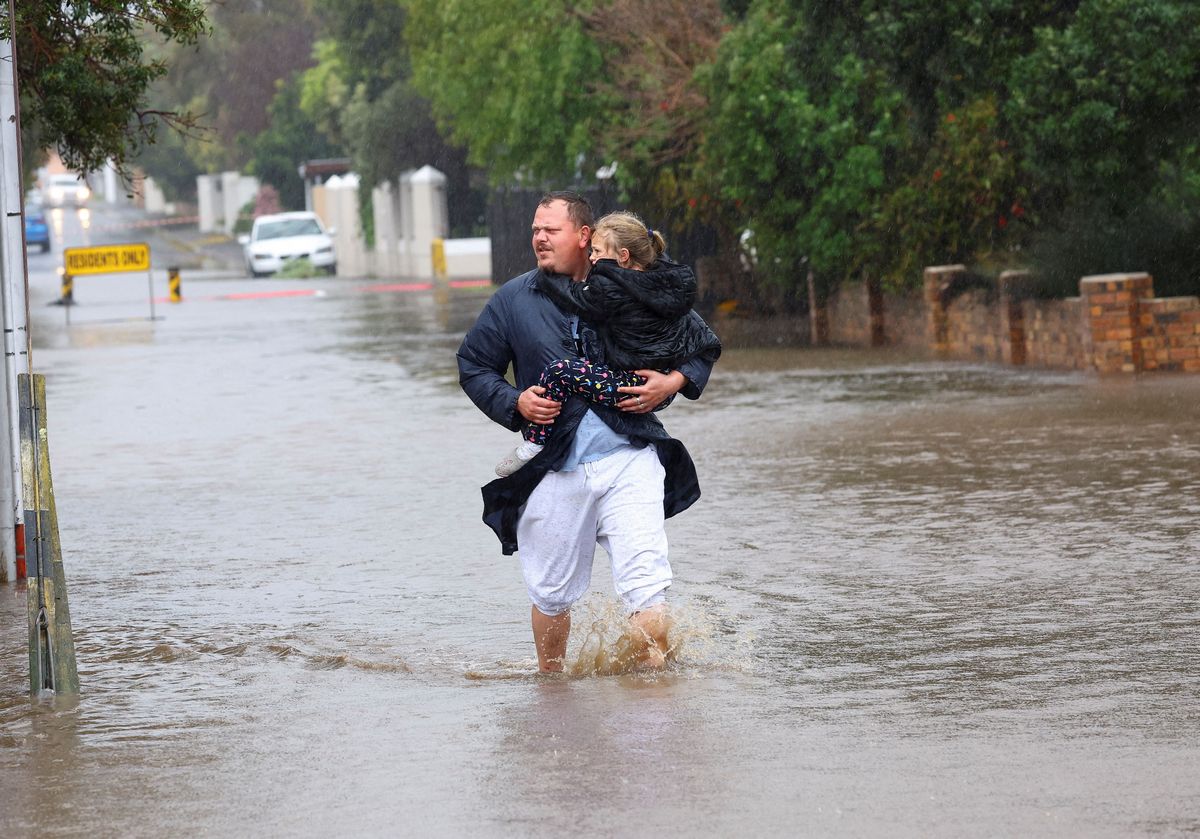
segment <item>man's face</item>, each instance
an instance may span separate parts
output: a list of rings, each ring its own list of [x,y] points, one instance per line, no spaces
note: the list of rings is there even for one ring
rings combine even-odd
[[[554,200],[548,206],[538,206],[532,225],[532,242],[539,268],[549,273],[561,274],[580,279],[587,274],[590,230],[587,226],[579,227],[569,218],[566,201]]]

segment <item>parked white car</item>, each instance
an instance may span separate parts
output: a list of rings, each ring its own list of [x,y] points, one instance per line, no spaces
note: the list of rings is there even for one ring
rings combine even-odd
[[[250,234],[239,236],[238,241],[243,245],[247,270],[252,277],[265,276],[279,271],[291,260],[307,258],[313,266],[332,274],[336,273],[336,257],[332,237],[334,229],[326,230],[317,216],[310,212],[289,212],[262,216],[255,219]]]
[[[68,204],[83,206],[91,196],[91,191],[85,182],[73,173],[49,175],[44,192],[45,197],[51,206],[62,206]]]

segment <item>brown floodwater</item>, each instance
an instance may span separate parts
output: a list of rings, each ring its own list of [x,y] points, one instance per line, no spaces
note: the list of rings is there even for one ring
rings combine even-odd
[[[520,569],[481,523],[479,490],[513,436],[484,419],[458,389],[453,354],[487,292],[378,292],[357,281],[184,279],[188,300],[154,323],[114,320],[144,315],[145,279],[77,282],[72,327],[47,301],[54,279],[42,274],[34,292],[35,366],[47,376],[51,455],[82,687],[78,701],[29,699],[23,586],[0,587],[0,832],[2,836],[585,835],[1115,836],[1184,834],[1200,829],[1200,388],[1196,376],[1118,379],[927,361],[886,352],[730,348],[700,402],[676,402],[663,419],[694,453],[705,496],[670,524],[679,659],[662,675],[536,676]],[[570,656],[577,664],[614,643],[621,625],[601,553],[592,594],[577,612]],[[233,292],[300,289],[321,295],[220,300]]]

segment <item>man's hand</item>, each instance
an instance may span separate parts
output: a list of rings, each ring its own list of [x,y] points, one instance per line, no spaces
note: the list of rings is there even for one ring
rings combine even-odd
[[[531,386],[520,393],[516,406],[517,410],[527,421],[542,425],[551,424],[561,411],[561,403],[542,397],[546,389],[539,386]]]
[[[646,380],[645,385],[621,387],[617,390],[630,396],[618,403],[618,407],[624,412],[641,414],[650,412],[662,402],[682,389],[688,383],[686,378],[678,369],[666,374],[650,369],[641,369],[632,372]]]

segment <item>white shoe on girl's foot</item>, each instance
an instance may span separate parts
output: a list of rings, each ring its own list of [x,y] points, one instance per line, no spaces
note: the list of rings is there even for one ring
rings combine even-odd
[[[496,465],[495,472],[499,477],[507,477],[520,469],[541,451],[544,446],[524,441]]]

